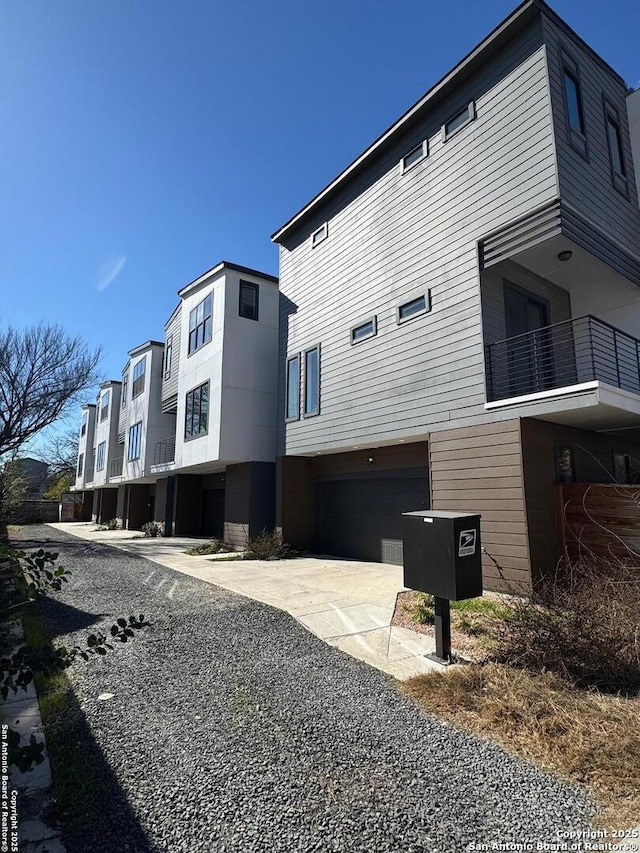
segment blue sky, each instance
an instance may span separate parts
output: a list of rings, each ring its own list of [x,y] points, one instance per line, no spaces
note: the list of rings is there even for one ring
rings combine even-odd
[[[186,0],[0,0],[0,321],[22,327],[41,319],[60,323],[106,350],[101,369],[106,377],[118,378],[128,349],[150,338],[162,339],[164,322],[177,303],[176,290],[223,258],[277,275],[277,250],[268,237],[346,165],[514,8],[512,0],[383,3],[378,0],[327,0],[323,3]],[[640,86],[640,4],[631,0],[557,0],[552,7],[634,87]]]

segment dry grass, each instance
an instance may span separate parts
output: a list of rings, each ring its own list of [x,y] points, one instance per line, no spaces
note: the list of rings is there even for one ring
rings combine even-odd
[[[600,807],[599,822],[607,828],[629,827],[638,823],[640,812],[640,698],[626,698],[579,690],[550,673],[538,674],[492,663],[488,664],[454,667],[443,673],[435,672],[416,677],[403,684],[402,689],[424,709],[458,725],[497,742],[508,751],[568,780],[588,787]]]

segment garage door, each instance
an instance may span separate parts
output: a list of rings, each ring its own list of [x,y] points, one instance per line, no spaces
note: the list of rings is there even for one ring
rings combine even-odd
[[[315,491],[316,550],[320,553],[362,560],[388,562],[402,564],[401,525],[402,512],[429,508],[429,489],[427,471],[423,468],[387,476],[375,476],[316,482]]]

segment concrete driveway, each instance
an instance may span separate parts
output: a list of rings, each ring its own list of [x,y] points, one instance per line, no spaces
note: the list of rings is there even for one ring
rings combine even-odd
[[[73,522],[48,525],[89,541],[113,546],[185,574],[238,593],[288,612],[306,628],[329,644],[399,679],[405,679],[438,666],[424,656],[436,650],[432,639],[399,627],[390,627],[397,595],[403,588],[402,567],[319,556],[304,556],[293,560],[263,561],[224,560],[230,555],[190,556],[183,552],[203,543],[203,539],[185,537],[167,538],[146,538],[132,531],[99,531],[94,523]]]

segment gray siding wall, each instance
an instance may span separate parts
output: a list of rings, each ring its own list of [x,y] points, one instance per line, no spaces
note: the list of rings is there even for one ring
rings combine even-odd
[[[571,205],[630,253],[639,256],[640,217],[635,181],[626,106],[627,89],[624,84],[579,41],[544,14],[543,24],[547,50],[554,130],[557,150],[560,192],[564,203]],[[588,160],[571,146],[566,115],[560,49],[564,49],[577,62],[581,87],[588,152]],[[604,111],[603,95],[615,107],[619,115],[627,176],[628,198],[613,187]]]
[[[162,399],[163,403],[172,397],[177,397],[178,389],[179,366],[181,355],[181,331],[182,305],[179,306],[166,328],[165,345],[172,336],[172,357],[171,372],[168,378],[163,377],[162,382]]]
[[[286,424],[279,437],[279,454],[292,454],[423,435],[432,430],[487,420],[483,407],[485,396],[477,244],[481,237],[553,199],[557,194],[557,180],[549,101],[546,58],[539,19],[527,27],[514,42],[444,102],[375,163],[357,185],[348,187],[281,247],[281,315],[279,412],[284,415],[284,366],[286,357],[319,343],[322,347],[320,416]],[[445,143],[441,142],[440,125],[472,99],[476,102],[477,119]],[[396,307],[429,288],[432,295],[432,312],[400,325],[396,324]],[[423,138],[429,138],[430,156],[404,174],[399,159]],[[378,335],[351,347],[350,327],[376,314]],[[330,237],[311,249],[310,233],[327,219]]]
[[[537,296],[548,303],[550,325],[571,319],[570,296],[568,292],[512,262],[504,262],[483,272],[481,278],[482,282],[481,289],[484,343],[488,345],[507,338],[504,291],[506,281]]]

